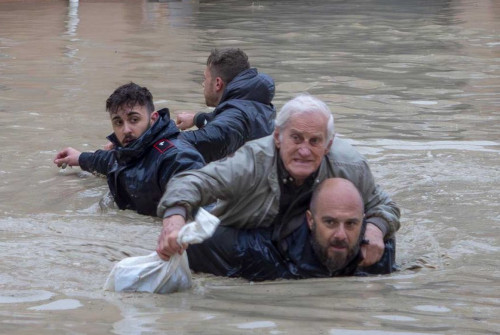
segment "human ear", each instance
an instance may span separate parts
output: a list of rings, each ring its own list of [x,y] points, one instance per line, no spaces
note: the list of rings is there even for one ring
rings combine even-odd
[[[151,114],[150,119],[150,123],[151,125],[155,123],[159,116],[159,113],[156,111],[155,111]]]
[[[332,138],[329,142],[325,149],[325,156],[330,150],[330,149],[333,144],[334,138]]]
[[[224,89],[225,85],[225,84],[221,77],[216,77],[216,91],[222,91]]]
[[[275,128],[275,130],[273,134],[274,142],[277,149],[281,148],[280,147],[280,141],[279,136],[280,138],[279,129],[280,128]]]
[[[306,213],[306,217],[309,228],[312,230],[313,223],[314,223],[312,214],[310,210],[307,210]]]

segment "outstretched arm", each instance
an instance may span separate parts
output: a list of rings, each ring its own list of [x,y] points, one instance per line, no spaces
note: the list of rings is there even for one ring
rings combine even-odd
[[[214,116],[213,112],[197,112],[197,113],[190,111],[178,111],[176,119],[176,125],[180,130],[185,130],[194,126],[198,128],[202,128],[209,122],[213,120],[215,116]]]
[[[195,113],[190,111],[179,111],[176,118],[176,125],[179,129],[184,130],[190,128],[194,126],[194,121]]]
[[[72,166],[79,166],[79,159],[81,152],[71,147],[68,147],[62,150],[63,151],[58,152],[53,162],[59,167],[61,167],[65,168],[67,165]]]
[[[223,158],[234,152],[246,142],[249,138],[250,130],[250,126],[246,116],[237,109],[234,108],[225,110],[202,128],[197,130],[187,131],[181,133],[180,138],[190,142],[203,156],[207,163]]]
[[[102,150],[98,150],[94,152],[82,152],[79,158],[79,164],[81,169],[93,173],[98,173],[102,175],[107,175],[113,165],[114,159],[114,151]]]
[[[159,178],[160,189],[164,192],[166,191],[168,181],[175,175],[182,171],[193,170],[201,168],[205,165],[202,156],[193,148],[181,142],[182,143],[176,143],[179,145],[178,150],[175,155],[164,161],[160,169]],[[157,252],[159,257],[165,260],[169,260],[170,256],[176,253],[182,253],[186,246],[179,246],[177,240],[179,231],[186,222],[185,216],[173,214],[163,219],[163,228],[158,239]]]

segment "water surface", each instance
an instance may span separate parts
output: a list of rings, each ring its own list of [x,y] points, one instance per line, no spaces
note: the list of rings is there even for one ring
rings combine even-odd
[[[500,2],[492,0],[326,1],[222,1],[0,1],[0,254],[0,329],[7,334],[150,334],[154,333],[263,334],[332,334],[336,335],[494,334],[500,333],[500,236]],[[66,146],[92,151],[102,147],[111,128],[103,103],[116,87],[131,80],[147,87],[154,93],[156,108],[204,110],[201,82],[205,62],[211,48],[237,46],[247,51],[252,65],[274,77],[277,87],[274,103],[279,108],[298,92],[309,92],[325,100],[334,112],[338,136],[347,137],[367,156],[377,180],[403,208],[402,227],[398,233],[398,262],[403,270],[388,276],[251,283],[242,280],[196,275],[193,290],[167,295],[104,292],[101,288],[114,263],[125,257],[153,251],[160,228],[159,220],[116,209],[107,202],[107,181],[74,168],[60,171],[51,162],[57,151]]]

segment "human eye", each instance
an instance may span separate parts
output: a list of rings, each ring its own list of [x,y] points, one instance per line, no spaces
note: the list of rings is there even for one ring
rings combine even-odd
[[[301,137],[297,134],[291,134],[290,136],[293,142],[296,143],[300,143],[301,141]]]
[[[335,220],[332,218],[326,218],[322,220],[323,224],[327,227],[333,227],[335,223]]]
[[[317,137],[314,137],[310,139],[310,144],[314,146],[317,146],[321,144],[322,142],[322,140],[321,139]]]
[[[123,123],[121,119],[113,119],[114,120],[112,122],[113,126],[117,127],[122,125]]]
[[[354,220],[350,220],[346,222],[346,226],[350,229],[353,229],[358,226],[359,222],[360,221]]]

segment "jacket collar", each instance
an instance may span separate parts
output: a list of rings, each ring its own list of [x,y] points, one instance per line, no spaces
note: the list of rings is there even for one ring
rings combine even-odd
[[[256,68],[250,68],[240,73],[228,83],[219,103],[219,105],[226,101],[234,99],[240,99],[257,101],[265,104],[270,105],[275,93],[275,87],[274,80],[266,74],[260,73],[259,74]]]

